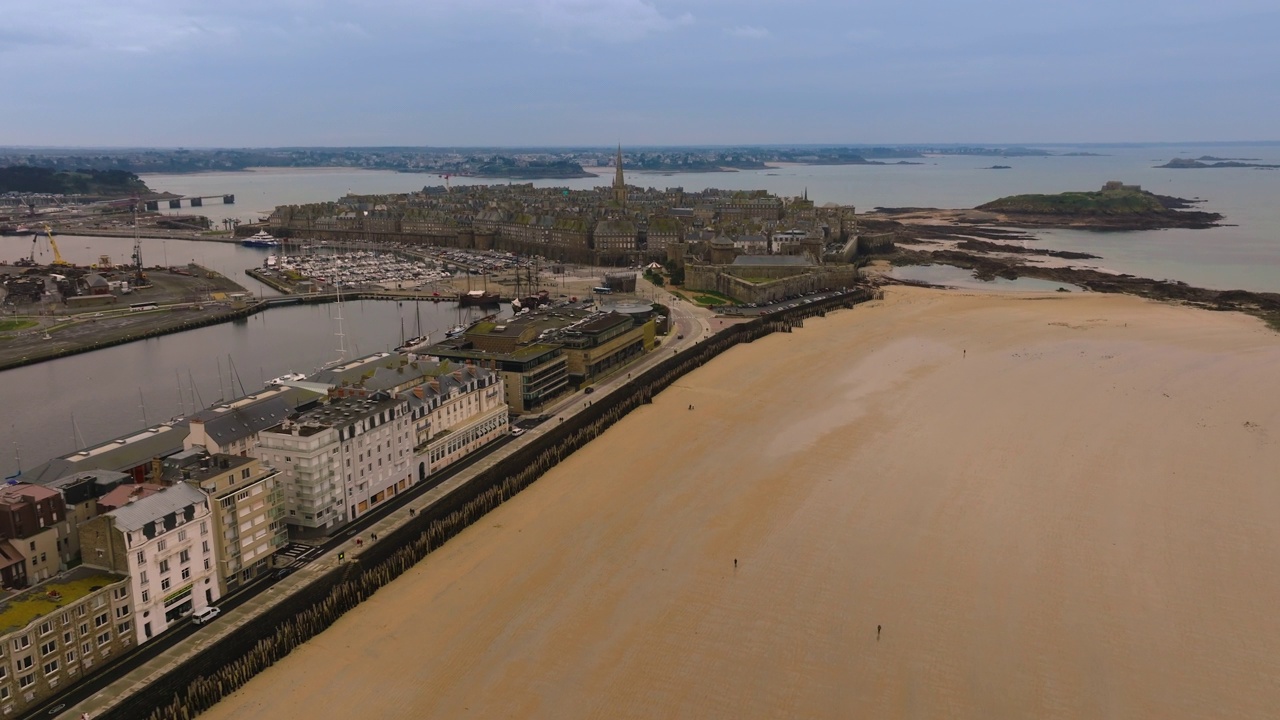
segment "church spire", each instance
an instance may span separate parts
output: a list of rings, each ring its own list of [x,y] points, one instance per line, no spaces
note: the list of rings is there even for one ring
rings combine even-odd
[[[625,205],[627,194],[623,171],[623,158],[619,142],[615,163],[616,168],[615,173],[615,178],[613,184],[614,199],[620,205]]]

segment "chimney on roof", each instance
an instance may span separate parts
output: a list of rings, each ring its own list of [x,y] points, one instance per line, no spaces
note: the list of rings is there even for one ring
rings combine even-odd
[[[433,377],[430,381],[430,385],[433,391],[437,393],[441,392],[440,391],[440,384],[438,378]]]
[[[425,392],[422,386],[419,385],[414,387],[412,391],[415,396],[420,399],[425,399]]]
[[[151,472],[153,480],[158,482],[162,476],[162,462],[160,456],[154,456],[151,462]]]

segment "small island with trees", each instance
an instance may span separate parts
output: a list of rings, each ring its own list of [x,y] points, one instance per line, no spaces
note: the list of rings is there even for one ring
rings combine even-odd
[[[1098,230],[1129,230],[1179,228],[1201,229],[1215,226],[1223,217],[1218,213],[1188,210],[1196,201],[1154,194],[1135,185],[1126,185],[1118,181],[1109,181],[1099,191],[1082,191],[1053,194],[1031,194],[1006,197],[978,206],[976,210],[1000,215],[1002,224],[1032,228],[1068,228]]]

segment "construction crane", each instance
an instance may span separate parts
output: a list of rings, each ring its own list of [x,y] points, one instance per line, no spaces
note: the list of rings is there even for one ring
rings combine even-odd
[[[132,208],[134,239],[134,246],[132,258],[135,265],[135,285],[139,287],[145,287],[151,285],[143,269],[142,254],[138,226],[137,210],[138,204],[136,198],[132,204]]]
[[[43,226],[54,254],[55,259],[51,264],[54,266],[60,266],[64,267],[73,265],[72,263],[65,261],[61,255],[49,224],[44,223]]]

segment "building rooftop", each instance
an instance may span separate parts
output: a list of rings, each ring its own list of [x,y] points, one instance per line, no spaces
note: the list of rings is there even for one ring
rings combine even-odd
[[[127,471],[144,464],[156,457],[164,457],[182,450],[184,441],[189,432],[188,425],[184,422],[159,425],[136,432],[48,462],[23,474],[21,480],[42,485],[77,472],[99,469]]]
[[[89,595],[108,586],[128,579],[127,576],[111,573],[98,569],[81,566],[61,574],[44,583],[17,593],[0,601],[0,634],[6,634],[23,628],[39,618],[75,603]]]
[[[35,502],[51,498],[62,497],[59,492],[44,486],[25,483],[20,483],[14,485],[0,486],[0,505],[20,504],[28,502]]]
[[[93,470],[72,473],[45,483],[45,486],[63,493],[69,506],[99,497],[115,487],[132,481],[132,477],[124,473],[108,470]]]
[[[322,395],[303,388],[280,386],[229,403],[221,404],[196,413],[191,418],[191,422],[202,422],[207,436],[221,447],[237,440],[244,439],[281,422],[298,407],[318,400]]]
[[[175,514],[194,504],[207,502],[207,495],[189,484],[181,483],[166,488],[158,493],[136,500],[106,514],[115,518],[116,525],[125,530],[137,530],[168,515]]]
[[[165,486],[152,483],[144,483],[138,484],[130,483],[115,488],[98,499],[98,505],[105,511],[115,510],[129,504],[131,499],[135,500],[153,495],[163,490]]]
[[[293,434],[294,426],[299,430],[299,434],[308,435],[320,429],[334,427],[346,427],[399,405],[404,400],[389,397],[384,393],[379,393],[366,397],[354,397],[334,398],[329,402],[301,413],[289,420],[288,426],[283,425],[271,428],[273,433]]]

